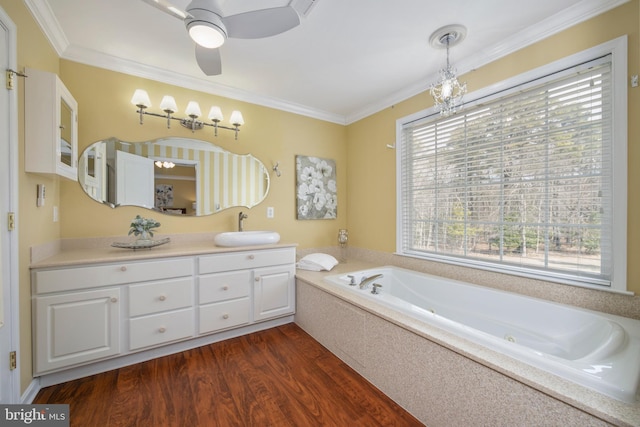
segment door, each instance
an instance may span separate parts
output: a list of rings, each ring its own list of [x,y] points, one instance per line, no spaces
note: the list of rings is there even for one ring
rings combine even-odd
[[[18,403],[19,395],[19,377],[17,369],[11,371],[9,363],[10,352],[17,350],[18,336],[17,308],[18,304],[17,247],[17,231],[9,231],[7,224],[9,212],[15,212],[17,205],[17,120],[17,104],[16,97],[18,78],[13,77],[14,89],[9,89],[5,83],[0,86],[0,250],[0,404]],[[16,27],[1,7],[0,9],[0,70],[4,76],[6,69],[16,69]]]
[[[154,161],[151,159],[121,151],[116,151],[116,204],[121,205],[132,205],[149,208],[153,208],[155,200],[154,171]]]

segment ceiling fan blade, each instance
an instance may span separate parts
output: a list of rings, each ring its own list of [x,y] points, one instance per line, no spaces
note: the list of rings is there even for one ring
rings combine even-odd
[[[221,74],[221,60],[220,53],[218,48],[211,49],[202,47],[196,43],[196,59],[198,64],[204,73],[208,76],[212,76]]]
[[[170,2],[166,0],[141,0],[148,4],[170,15],[182,20],[186,19],[188,17],[193,17],[189,13],[175,6]]]
[[[294,28],[300,24],[300,18],[297,12],[290,6],[278,7],[246,12],[234,15],[227,16],[222,18],[227,30],[229,37],[245,39],[253,39],[267,37],[279,34]]]

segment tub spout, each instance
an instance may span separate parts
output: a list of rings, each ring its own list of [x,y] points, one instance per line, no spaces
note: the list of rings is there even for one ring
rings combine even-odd
[[[375,274],[375,275],[368,277],[363,277],[360,282],[359,287],[361,289],[365,289],[368,285],[368,284],[377,279],[383,277],[383,274]]]

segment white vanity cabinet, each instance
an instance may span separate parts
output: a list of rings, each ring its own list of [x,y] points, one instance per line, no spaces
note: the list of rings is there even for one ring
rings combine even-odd
[[[129,351],[193,336],[194,332],[193,307],[193,284],[194,262],[192,257],[159,260],[92,265],[55,269],[37,269],[32,272],[32,285],[34,326],[34,373],[39,374],[123,354]],[[125,330],[129,338],[128,346],[122,342]]]
[[[56,380],[63,376],[66,380],[153,358],[291,321],[287,317],[295,313],[295,246],[279,246],[275,247],[187,255],[181,250],[179,255],[108,263],[108,256],[92,263],[88,261],[75,265],[66,260],[64,267],[53,264],[32,268],[32,293],[34,376]]]
[[[25,171],[46,174],[55,174],[76,181],[78,174],[77,162],[78,156],[77,129],[77,116],[78,106],[76,101],[56,74],[39,70],[27,68],[24,73],[28,76],[25,80]]]
[[[203,334],[245,323],[261,321],[295,313],[295,248],[283,248],[280,249],[248,251],[200,256],[198,260],[199,272],[199,289],[200,333]]]

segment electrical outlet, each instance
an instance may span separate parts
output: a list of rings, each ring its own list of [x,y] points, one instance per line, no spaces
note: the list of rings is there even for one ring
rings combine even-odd
[[[274,208],[272,207],[267,207],[267,218],[274,218]]]
[[[58,206],[53,206],[53,222],[58,222],[59,220],[59,211]]]

